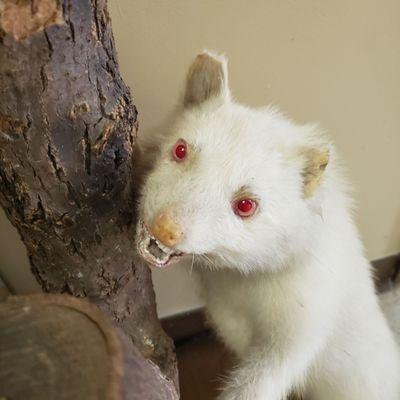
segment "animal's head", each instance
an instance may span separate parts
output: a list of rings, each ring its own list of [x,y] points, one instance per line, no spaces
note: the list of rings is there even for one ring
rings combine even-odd
[[[275,110],[271,108],[253,110],[235,103],[231,98],[228,86],[226,60],[204,52],[196,58],[188,73],[182,109],[172,126],[162,136],[152,170],[145,179],[140,200],[137,242],[140,254],[153,265],[164,266],[184,254],[204,255],[216,266],[236,268],[244,272],[262,268],[277,269],[311,240],[312,225],[317,219],[319,196],[329,153],[327,148],[314,132],[314,126],[297,126]]]

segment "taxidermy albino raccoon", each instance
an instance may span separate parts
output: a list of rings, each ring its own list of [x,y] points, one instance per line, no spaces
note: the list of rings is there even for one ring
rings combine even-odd
[[[351,204],[333,146],[314,125],[298,126],[273,108],[250,109],[233,101],[228,87],[226,61],[223,57],[204,52],[196,58],[189,71],[182,106],[170,128],[159,136],[144,137],[141,146],[142,156],[152,164],[144,180],[140,199],[137,244],[140,255],[151,265],[164,267],[185,255],[195,258],[198,278],[203,291],[208,315],[217,333],[240,359],[219,399],[227,400],[281,400],[292,391],[302,393],[307,400],[400,400],[400,366],[397,345],[375,294],[370,268],[351,215]]]

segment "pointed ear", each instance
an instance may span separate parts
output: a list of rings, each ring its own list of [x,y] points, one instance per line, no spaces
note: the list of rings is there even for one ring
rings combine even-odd
[[[227,62],[225,58],[221,56],[216,56],[206,52],[203,53],[198,55],[190,68],[188,73],[184,98],[184,106],[187,107],[197,106],[212,98],[221,98],[221,102],[229,98],[227,70]]]
[[[312,148],[308,148],[303,151],[305,158],[305,163],[302,174],[303,178],[304,188],[304,197],[307,198],[311,197],[322,181],[323,175],[329,160],[329,149],[326,148],[322,149]]]

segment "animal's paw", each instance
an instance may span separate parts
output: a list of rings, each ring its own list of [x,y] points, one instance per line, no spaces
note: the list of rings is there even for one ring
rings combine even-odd
[[[244,384],[239,386],[227,387],[220,395],[216,400],[281,400],[287,397],[283,397],[275,390],[264,390],[267,388],[262,388],[257,385],[253,384]]]
[[[254,400],[254,399],[247,391],[236,388],[228,388],[222,393],[218,396],[217,400]]]

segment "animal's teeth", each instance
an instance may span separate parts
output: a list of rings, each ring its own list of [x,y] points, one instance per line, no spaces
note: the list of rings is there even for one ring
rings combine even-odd
[[[175,259],[184,254],[180,252],[177,252],[161,243],[151,235],[144,223],[141,220],[138,231],[137,245],[139,252],[148,262],[156,266],[161,267],[168,265],[170,261]]]
[[[159,248],[164,251],[164,252],[170,254],[168,253],[173,253],[173,250],[170,248],[166,246],[161,243],[156,239],[155,240],[155,241]]]
[[[161,265],[168,263],[168,262],[172,256],[177,255],[172,249],[166,246],[161,243],[152,235],[150,233],[142,221],[140,226],[139,237],[139,242],[138,244],[141,252],[148,255],[150,257],[157,263]]]

